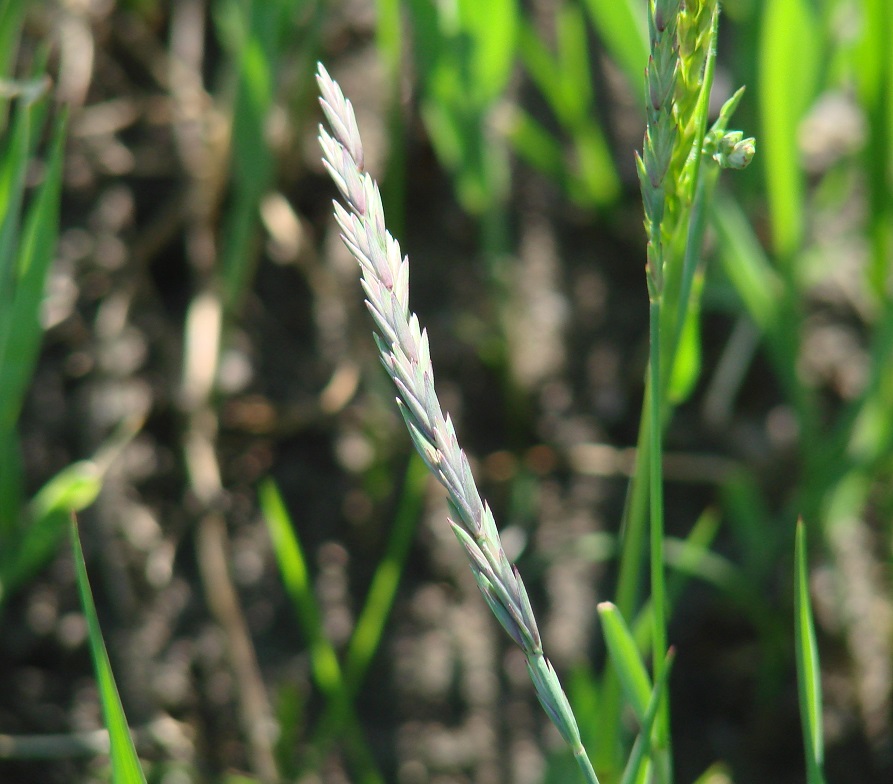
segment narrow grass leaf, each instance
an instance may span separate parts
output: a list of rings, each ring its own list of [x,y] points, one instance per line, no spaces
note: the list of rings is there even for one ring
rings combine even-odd
[[[561,85],[566,105],[581,118],[587,117],[594,97],[587,31],[582,9],[574,3],[566,3],[560,7],[555,23],[556,33],[557,55],[563,77]]]
[[[740,207],[728,196],[718,191],[711,214],[712,224],[718,234],[720,258],[725,272],[742,301],[751,319],[764,334],[772,332],[778,322],[782,287],[781,281],[771,264]]]
[[[260,200],[271,182],[273,173],[272,160],[266,133],[268,116],[273,100],[273,75],[275,67],[275,53],[269,29],[270,21],[278,16],[278,4],[254,4],[251,11],[251,25],[247,39],[239,51],[237,64],[238,87],[233,107],[232,142],[232,157],[233,197],[223,224],[224,230],[220,255],[220,269],[223,284],[224,300],[228,309],[237,307],[250,277],[255,254],[252,249],[257,227]]]
[[[489,113],[507,85],[514,60],[518,11],[516,0],[497,0],[483,4],[475,0],[463,0],[449,4],[433,4],[425,0],[409,2],[416,42],[414,49],[423,85],[422,115],[438,157],[453,176],[456,191],[464,209],[477,216],[496,216],[504,199],[508,180],[508,165],[504,151],[493,137]],[[493,223],[494,237],[501,232]]]
[[[44,295],[48,273],[52,262],[57,240],[63,151],[66,124],[64,115],[56,123],[45,177],[27,213],[17,255],[15,292],[5,334],[0,335],[3,342],[0,352],[0,427],[10,427],[18,417],[24,395],[35,365],[43,331],[40,321],[40,305]]]
[[[806,0],[774,0],[765,7],[760,35],[759,68],[759,99],[762,128],[761,141],[774,252],[784,261],[790,261],[802,242],[804,228],[803,177],[798,145],[798,130],[805,112],[813,98],[818,81],[822,43],[820,30],[811,3]]]
[[[798,692],[806,762],[808,784],[824,784],[823,768],[824,754],[824,745],[822,723],[822,696],[820,664],[811,607],[808,582],[808,570],[806,552],[806,538],[803,520],[797,522],[795,545],[795,643],[798,679]]]
[[[428,477],[428,468],[418,455],[414,454],[410,459],[406,472],[400,503],[394,518],[385,552],[375,571],[367,596],[348,645],[345,661],[345,678],[348,691],[353,697],[357,694],[373,657],[377,651],[402,577],[422,506],[425,485]]]
[[[519,23],[518,32],[518,46],[519,58],[531,79],[558,117],[566,116],[568,110],[562,76],[558,61],[551,53],[530,22],[522,18]]]
[[[869,378],[862,395],[854,403],[851,410],[842,420],[839,427],[848,442],[847,453],[862,466],[885,460],[893,446],[893,410],[888,401],[893,399],[893,364],[888,360],[893,354],[893,308],[888,307],[882,318],[875,326],[871,337]]]
[[[6,0],[0,4],[0,78],[8,78],[11,74],[19,44],[21,27],[28,3]],[[6,99],[0,96],[0,132],[6,129]]]
[[[866,116],[868,136],[863,156],[864,175],[868,186],[868,233],[871,244],[871,259],[867,270],[869,283],[877,297],[883,301],[887,295],[887,286],[893,261],[893,162],[893,103],[889,100],[893,87],[893,60],[890,56],[890,42],[893,38],[893,11],[888,0],[862,0],[861,40],[854,52],[853,74],[857,85],[857,91]]]
[[[630,90],[634,92],[636,104],[640,106],[645,104],[645,85],[641,71],[648,60],[648,37],[645,12],[646,4],[629,0],[615,0],[611,3],[600,0],[586,0],[585,6],[602,41],[626,77]]]
[[[4,140],[0,160],[0,337],[6,342],[12,325],[10,309],[16,287],[17,273],[17,250],[20,227],[25,175],[30,152],[30,136],[32,105],[22,101],[15,112],[11,129]],[[4,365],[0,353],[0,369]]]
[[[701,311],[700,304],[704,281],[704,275],[700,274],[695,276],[690,297],[686,308],[678,344],[673,359],[667,395],[671,403],[678,405],[687,400],[696,386],[701,370],[701,342],[700,321]]]
[[[70,529],[78,588],[88,627],[88,637],[97,678],[104,719],[109,735],[112,778],[114,784],[146,784],[146,780],[140,765],[120,699],[103,639],[88,579],[76,521],[72,515]]]
[[[383,780],[374,758],[362,733],[335,649],[325,635],[320,611],[310,583],[309,571],[302,548],[281,496],[273,482],[267,479],[260,487],[259,496],[260,506],[270,534],[274,552],[286,590],[309,648],[311,665],[316,683],[328,700],[328,710],[315,735],[312,746],[315,757],[319,762],[333,739],[333,734],[346,726],[343,739],[355,765],[355,779],[364,784],[380,784]]]
[[[652,685],[635,640],[625,621],[616,606],[609,602],[601,602],[597,608],[602,625],[608,650],[624,691],[640,723],[644,721],[652,689]]]
[[[341,685],[340,667],[334,650],[324,635],[321,614],[310,583],[309,572],[302,548],[280,494],[274,484],[268,480],[260,485],[259,496],[261,510],[269,531],[274,552],[285,587],[310,648],[312,666],[319,686],[327,694],[334,694]]]
[[[568,177],[564,149],[552,134],[539,122],[521,108],[517,108],[513,111],[509,132],[509,140],[518,156],[537,169],[567,188]]]
[[[456,4],[459,42],[464,43],[465,50],[463,57],[469,79],[467,86],[472,89],[472,99],[480,105],[486,105],[495,100],[503,91],[511,74],[515,50],[519,12],[517,0],[489,0],[485,3],[475,0],[459,0]]]
[[[18,435],[15,430],[0,431],[0,574],[2,574],[3,565],[9,562],[9,538],[15,535],[19,527],[24,500],[24,472]],[[0,576],[0,583],[4,582],[2,576]]]
[[[621,784],[633,784],[644,779],[646,772],[646,763],[651,747],[651,738],[655,720],[662,700],[666,695],[670,673],[675,656],[672,648],[667,655],[664,667],[661,670],[660,676],[651,693],[638,735],[631,751],[621,779]]]
[[[560,10],[556,24],[558,54],[553,57],[531,24],[522,21],[519,27],[519,51],[522,62],[572,143],[574,160],[569,162],[560,144],[544,129],[519,109],[512,132],[512,140],[519,153],[534,165],[552,176],[565,187],[573,200],[584,206],[604,205],[613,201],[619,190],[619,183],[605,134],[596,119],[585,30],[581,11],[574,5],[565,5]]]
[[[275,715],[279,730],[275,748],[277,768],[285,779],[292,781],[297,779],[300,772],[299,755],[300,740],[307,717],[307,713],[303,691],[296,682],[286,681],[277,688],[275,700]]]
[[[714,763],[691,784],[733,784],[733,780],[728,769],[724,763]]]

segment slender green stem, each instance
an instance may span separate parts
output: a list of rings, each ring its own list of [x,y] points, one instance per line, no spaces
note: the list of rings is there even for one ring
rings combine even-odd
[[[659,295],[651,300],[649,309],[650,327],[650,361],[649,380],[650,394],[649,417],[650,421],[649,470],[650,500],[651,588],[653,630],[652,641],[654,677],[655,682],[662,680],[667,646],[664,558],[664,514],[662,460],[662,392],[660,354],[660,336],[661,299]],[[669,701],[664,697],[661,701],[655,726],[655,747],[657,751],[669,750]]]
[[[592,764],[582,744],[574,753],[574,757],[582,773],[586,780],[587,784],[600,784]]]

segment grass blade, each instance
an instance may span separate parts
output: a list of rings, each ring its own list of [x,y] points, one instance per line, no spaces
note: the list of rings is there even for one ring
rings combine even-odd
[[[821,35],[810,3],[805,0],[774,0],[765,8],[760,43],[759,70],[759,92],[761,116],[763,124],[761,141],[774,250],[784,260],[789,260],[801,244],[804,229],[803,180],[799,157],[797,135],[800,122],[813,96],[817,84],[820,59]]]
[[[803,732],[808,784],[824,784],[823,768],[824,746],[822,723],[822,695],[819,659],[809,593],[806,551],[806,537],[803,521],[799,520],[796,528],[795,551],[795,642],[800,712]]]
[[[413,454],[407,468],[400,505],[396,513],[385,553],[375,572],[363,607],[348,645],[345,662],[345,677],[350,695],[356,695],[373,657],[378,648],[405,566],[421,509],[424,490],[428,475],[427,467],[417,455]]]
[[[607,647],[624,691],[640,723],[644,722],[652,690],[652,686],[634,638],[628,626],[616,606],[609,602],[601,602],[597,609],[601,620]]]
[[[32,374],[43,332],[39,319],[40,304],[43,297],[48,272],[53,259],[57,239],[63,150],[66,124],[64,116],[56,122],[46,177],[27,214],[16,261],[14,292],[8,322],[4,323],[3,344],[0,353],[0,392],[2,396],[0,407],[0,427],[7,428],[17,419],[25,391]]]
[[[648,37],[645,13],[646,3],[637,3],[632,0],[615,0],[611,2],[604,2],[600,0],[586,0],[585,4],[593,23],[601,38],[614,60],[624,72],[631,90],[635,92],[637,105],[645,105],[645,82],[642,78],[642,65],[648,61]]]
[[[104,719],[109,735],[112,778],[114,784],[147,784],[137,755],[120,699],[103,639],[89,583],[75,518],[72,516],[70,528],[78,588],[87,622],[89,642],[97,678]]]
[[[715,205],[711,212],[712,225],[718,235],[721,259],[724,270],[742,301],[750,317],[761,332],[771,334],[780,320],[780,302],[783,292],[782,283],[767,257],[741,208],[728,196],[719,191],[715,196]]]
[[[356,765],[357,780],[369,784],[377,784],[383,780],[362,733],[336,651],[325,635],[320,611],[310,583],[309,570],[301,545],[282,498],[273,482],[268,480],[261,485],[259,495],[261,509],[269,530],[274,551],[286,591],[295,609],[298,621],[308,645],[314,680],[329,702],[330,712],[347,724],[345,739]],[[331,732],[342,728],[330,721],[322,726],[313,745],[316,758],[321,759],[325,750],[332,741]]]
[[[651,734],[661,701],[666,695],[670,672],[675,655],[675,651],[671,648],[668,652],[659,678],[652,691],[643,717],[639,734],[636,739],[629,757],[620,784],[632,784],[637,781],[641,781],[644,773],[643,765],[650,751],[651,745]]]

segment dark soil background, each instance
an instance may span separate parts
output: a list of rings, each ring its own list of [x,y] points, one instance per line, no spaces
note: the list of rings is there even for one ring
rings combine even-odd
[[[243,698],[228,639],[210,602],[219,590],[202,569],[197,525],[209,510],[188,479],[183,448],[189,422],[181,391],[184,319],[206,273],[195,262],[202,231],[191,205],[196,186],[179,133],[170,46],[177,18],[164,4],[96,2],[40,4],[29,21],[22,57],[52,37],[59,97],[72,105],[59,252],[49,294],[44,350],[20,427],[30,494],[67,463],[94,455],[129,416],[143,423],[110,462],[100,500],[80,516],[80,529],[101,620],[126,711],[156,782],[221,781],[227,772],[253,771],[238,704]],[[513,169],[511,290],[505,342],[477,247],[475,223],[461,211],[426,139],[410,81],[406,81],[407,195],[402,246],[412,256],[412,304],[429,331],[440,392],[533,595],[549,654],[563,676],[604,663],[594,606],[611,595],[615,568],[597,557],[600,534],[617,534],[638,423],[648,343],[641,210],[631,159],[642,133],[634,110],[607,84],[606,113],[626,191],[610,214],[594,215],[572,207],[556,186],[518,165]],[[410,445],[375,354],[354,263],[340,246],[329,211],[333,190],[319,162],[313,84],[305,83],[284,103],[274,199],[259,230],[253,279],[227,331],[215,402],[218,459],[225,493],[214,502],[225,525],[229,568],[269,702],[298,706],[291,761],[307,760],[323,700],[312,684],[307,648],[284,592],[255,496],[259,480],[272,475],[283,493],[307,554],[328,633],[337,647],[345,645],[379,559],[410,456]],[[490,616],[445,520],[445,498],[432,481],[392,617],[357,706],[365,733],[388,780],[403,782],[537,782],[560,744],[537,706],[520,656]],[[669,635],[679,654],[671,682],[677,781],[689,782],[715,762],[725,762],[739,784],[804,781],[791,637],[774,651],[727,596],[697,581],[686,584]],[[68,546],[5,607],[0,648],[0,732],[11,736],[52,735],[46,759],[0,761],[0,783],[41,784],[99,780],[105,759],[71,753],[70,742],[87,742],[102,724]],[[683,536],[706,507],[720,505],[720,487],[728,473],[744,465],[779,495],[794,476],[790,444],[772,435],[782,400],[758,355],[729,411],[718,420],[704,414],[709,373],[667,433],[668,532]],[[325,13],[320,52],[294,53],[285,82],[310,79],[305,63],[321,56],[356,104],[371,172],[381,174],[388,156],[382,78],[373,43],[372,4],[351,1]],[[889,782],[858,721],[840,642],[822,638],[829,676],[829,780],[844,782]],[[203,78],[210,91],[197,96],[195,122],[211,155],[226,147],[220,51],[202,3],[186,3],[205,19]],[[714,310],[706,315],[704,368],[716,365],[734,329],[734,318]],[[781,628],[791,629],[788,562],[761,589]],[[304,781],[348,781],[350,773],[337,746]],[[734,560],[741,555],[735,540],[723,529],[714,547]],[[207,221],[218,238],[225,186]],[[219,155],[215,176],[225,178],[226,156]]]

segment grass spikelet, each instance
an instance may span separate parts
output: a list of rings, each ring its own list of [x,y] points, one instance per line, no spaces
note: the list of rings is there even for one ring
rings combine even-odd
[[[376,340],[383,364],[398,390],[400,409],[415,446],[433,474],[447,490],[454,519],[448,520],[465,551],[478,585],[495,616],[524,653],[539,701],[571,749],[588,783],[597,784],[597,778],[581,741],[577,723],[553,667],[544,656],[540,638],[527,593],[519,573],[505,556],[493,516],[477,490],[466,455],[460,447],[453,424],[443,412],[434,387],[434,376],[426,334],[409,308],[408,283],[408,257],[402,255],[399,243],[386,229],[379,186],[364,169],[362,144],[352,106],[320,63],[317,78],[321,96],[320,101],[334,135],[320,127],[319,132],[325,165],[346,202],[347,210],[336,204],[335,212],[345,244],[360,265],[367,304],[378,329]]]

